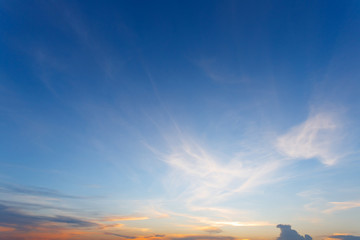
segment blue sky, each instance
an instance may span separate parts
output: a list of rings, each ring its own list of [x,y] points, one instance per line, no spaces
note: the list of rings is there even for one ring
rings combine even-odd
[[[358,1],[228,1],[0,1],[0,209],[5,217],[0,219],[0,238],[15,238],[27,234],[35,239],[89,239],[89,234],[96,239],[146,239],[274,239],[280,234],[276,224],[290,224],[302,234],[306,233],[317,239],[359,237],[360,195],[359,155],[360,83],[360,42],[360,6]]]

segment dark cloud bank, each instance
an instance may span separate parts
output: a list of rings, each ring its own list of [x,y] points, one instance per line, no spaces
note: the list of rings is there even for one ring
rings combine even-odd
[[[13,227],[19,230],[30,230],[37,226],[42,224],[51,222],[56,223],[62,223],[66,224],[71,227],[77,228],[82,227],[93,227],[97,226],[97,224],[79,219],[71,217],[65,216],[56,216],[52,217],[48,216],[40,216],[30,215],[8,206],[0,204],[0,226],[7,227]]]
[[[334,236],[329,236],[329,238],[331,238],[343,240],[360,240],[360,236],[346,235],[332,235]]]
[[[276,226],[279,228],[280,228],[281,232],[279,238],[278,236],[277,240],[312,240],[312,237],[308,236],[310,235],[305,234],[305,236],[301,236],[301,235],[296,232],[298,231],[293,230],[290,225],[286,225],[280,224]]]

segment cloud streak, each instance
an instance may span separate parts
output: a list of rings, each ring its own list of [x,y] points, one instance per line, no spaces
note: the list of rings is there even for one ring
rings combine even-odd
[[[170,153],[159,155],[171,168],[170,173],[165,176],[167,184],[171,184],[172,188],[184,189],[180,196],[191,206],[196,206],[196,203],[201,202],[204,207],[204,201],[209,204],[224,200],[237,193],[242,193],[251,191],[258,186],[274,181],[275,178],[270,177],[280,166],[277,156],[267,152],[263,155],[259,149],[239,155],[232,159],[221,159],[221,160],[197,142],[190,138],[179,137],[179,143],[170,146]]]
[[[27,187],[23,186],[6,184],[2,184],[1,186],[0,184],[0,192],[6,193],[17,194],[35,196],[39,196],[57,198],[62,198],[79,199],[83,199],[86,197],[82,197],[73,195],[68,195],[51,189],[38,187]]]
[[[348,201],[346,202],[332,202],[328,203],[332,205],[333,206],[329,208],[325,210],[324,209],[324,213],[332,213],[338,211],[342,211],[354,208],[360,207],[360,202]]]
[[[106,235],[110,235],[126,239],[136,239],[136,237],[134,236],[130,236],[118,234],[114,233],[107,232],[103,233]]]
[[[104,221],[132,221],[145,220],[149,219],[149,217],[141,216],[140,217],[134,216],[117,216],[115,217],[110,217],[104,218]]]
[[[349,235],[345,234],[335,234],[331,236],[329,236],[329,238],[343,240],[360,240],[360,236]]]

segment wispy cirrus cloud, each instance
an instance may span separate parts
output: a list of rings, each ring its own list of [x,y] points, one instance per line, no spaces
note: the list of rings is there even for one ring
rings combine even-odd
[[[326,165],[333,165],[341,158],[343,153],[341,153],[336,150],[342,138],[342,124],[339,119],[339,115],[335,112],[319,112],[310,115],[306,121],[294,127],[289,131],[277,139],[276,148],[284,155],[292,159],[307,159],[316,158]]]
[[[165,133],[160,126],[158,131],[162,133],[167,149],[161,150],[149,144],[145,145],[169,167],[163,176],[163,182],[165,187],[168,191],[168,195],[177,203],[176,205],[184,209],[181,214],[178,210],[166,211],[169,215],[187,218],[189,222],[194,223],[207,224],[214,227],[224,226],[225,225],[237,227],[246,226],[268,226],[274,224],[264,221],[257,221],[250,217],[249,213],[238,209],[233,209],[226,207],[221,207],[223,203],[239,196],[253,193],[262,187],[283,180],[286,176],[277,174],[283,165],[283,159],[268,141],[261,135],[257,137],[256,141],[243,143],[239,143],[239,147],[226,154],[221,154],[221,147],[215,151],[209,148],[206,143],[198,141],[193,136],[185,134],[179,124],[175,123],[173,134]],[[162,202],[166,202],[165,198]]]
[[[281,165],[274,151],[270,149],[270,153],[265,151],[260,151],[261,146],[254,146],[254,151],[250,150],[241,154],[234,154],[235,156],[228,159],[222,159],[211,153],[208,149],[204,147],[192,138],[186,138],[180,135],[176,143],[171,145],[167,154],[156,152],[160,157],[170,168],[169,174],[165,176],[166,184],[171,184],[173,190],[175,188],[182,190],[178,196],[186,201],[189,207],[197,207],[196,203],[201,201],[203,207],[207,206],[204,202],[209,204],[222,201],[227,199],[235,194],[253,191],[257,187],[277,180],[271,176]]]
[[[1,184],[0,187],[0,192],[6,193],[23,195],[34,196],[39,196],[57,198],[61,198],[80,199],[84,199],[85,197],[78,196],[65,194],[55,190],[41,187],[35,187],[23,186],[12,184]]]

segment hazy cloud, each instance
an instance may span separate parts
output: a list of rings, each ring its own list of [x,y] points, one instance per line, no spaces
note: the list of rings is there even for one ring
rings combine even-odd
[[[136,237],[134,236],[130,236],[118,234],[114,233],[106,232],[103,234],[115,236],[126,239],[136,239]]]
[[[55,190],[49,189],[48,188],[32,187],[21,186],[12,184],[1,184],[0,187],[0,192],[7,193],[18,194],[36,196],[40,196],[58,198],[64,198],[81,199],[85,197],[83,197],[77,196],[64,194]]]
[[[205,75],[215,82],[220,83],[232,84],[237,83],[244,83],[249,82],[249,78],[245,77],[240,71],[229,68],[228,64],[225,64],[220,62],[213,58],[207,59],[204,58],[199,61],[195,61],[195,64],[203,71]]]
[[[165,237],[165,235],[163,234],[158,234],[154,235],[154,237]]]
[[[200,227],[197,229],[210,233],[221,233],[222,231],[223,230],[217,227],[211,226],[206,226],[204,227]]]
[[[308,236],[310,235],[305,235],[304,237],[298,234],[297,231],[293,230],[290,225],[284,225],[280,224],[276,226],[279,228],[280,228],[281,232],[279,238],[278,236],[277,240],[312,240],[312,237]]]
[[[0,200],[0,205],[5,205],[9,207],[12,207],[16,209],[24,209],[28,210],[37,211],[47,209],[52,209],[56,210],[72,212],[76,211],[75,209],[64,207],[53,205],[45,204],[39,203],[41,204],[26,202],[21,202],[4,200]]]

